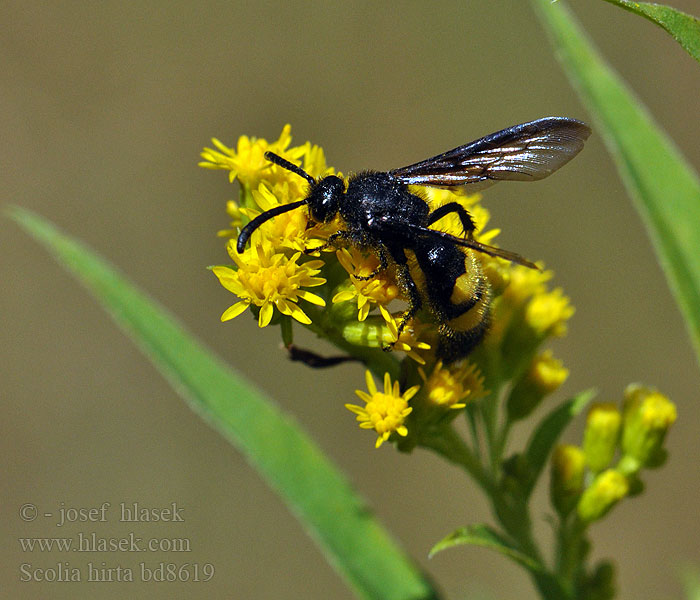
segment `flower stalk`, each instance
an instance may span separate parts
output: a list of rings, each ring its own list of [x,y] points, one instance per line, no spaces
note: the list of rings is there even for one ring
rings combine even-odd
[[[478,292],[483,306],[482,313],[463,312],[459,318],[481,318],[488,326],[481,342],[467,358],[445,360],[445,324],[426,309],[405,313],[413,300],[406,295],[405,272],[375,249],[355,243],[344,231],[342,219],[313,220],[304,205],[308,183],[336,173],[326,163],[323,149],[309,143],[291,147],[291,128],[286,125],[276,142],[242,136],[234,149],[217,140],[202,153],[204,168],[228,170],[230,180],[239,182],[239,198],[226,203],[231,228],[220,231],[233,264],[211,267],[223,287],[239,298],[220,318],[225,322],[250,311],[260,327],[279,326],[284,347],[294,348],[294,327],[304,327],[338,347],[350,359],[365,364],[365,388],[356,392],[363,404],[345,403],[361,428],[374,432],[376,448],[392,445],[405,454],[420,448],[431,450],[465,472],[489,499],[498,529],[482,526],[466,529],[465,543],[485,542],[524,565],[542,596],[549,599],[613,598],[614,571],[609,563],[588,565],[588,528],[641,486],[640,473],[663,463],[665,436],[676,417],[674,404],[657,391],[637,385],[627,388],[622,409],[609,402],[591,407],[581,447],[557,445],[558,435],[573,417],[581,401],[566,401],[537,424],[536,413],[567,379],[568,371],[545,345],[549,340],[565,335],[574,310],[561,288],[551,287],[552,271],[463,247],[465,275],[480,277],[455,286],[451,292],[458,303]],[[457,238],[464,237],[464,213],[474,222],[474,243],[493,246],[499,230],[488,228],[490,216],[479,195],[466,195],[452,189],[410,188],[440,217],[431,227]],[[551,454],[550,500],[556,517],[554,558],[548,561],[539,541],[533,537],[530,496]],[[249,221],[272,209],[274,216],[252,231],[247,248],[237,248],[238,233]],[[531,423],[534,433],[525,449],[511,450],[513,428]],[[422,268],[412,257],[407,269],[419,289],[428,285]],[[296,357],[313,365],[335,364],[309,350],[297,351]],[[459,419],[465,419],[468,439],[460,433]],[[272,162],[264,158],[270,150],[279,157]],[[447,539],[460,541],[459,530]],[[473,285],[483,277],[482,289]],[[292,211],[280,208],[293,202]]]

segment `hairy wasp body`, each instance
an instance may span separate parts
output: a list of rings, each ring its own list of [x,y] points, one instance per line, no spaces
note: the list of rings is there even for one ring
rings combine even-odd
[[[237,242],[238,253],[242,252],[253,231],[275,215],[307,205],[311,221],[327,224],[339,214],[344,227],[329,237],[328,245],[347,244],[376,253],[380,264],[374,276],[391,265],[395,266],[397,282],[409,304],[398,325],[400,332],[419,309],[425,309],[438,326],[439,336],[438,357],[449,363],[466,356],[482,338],[487,328],[491,292],[474,252],[482,252],[535,268],[534,264],[514,253],[481,243],[474,238],[475,225],[469,212],[459,202],[450,202],[432,211],[424,199],[408,190],[410,184],[440,187],[480,186],[500,180],[530,181],[544,178],[565,164],[579,152],[591,130],[580,121],[561,117],[548,117],[506,129],[416,164],[387,172],[362,172],[350,178],[346,187],[342,179],[333,175],[317,180],[295,165],[272,153],[265,153],[268,160],[306,179],[311,186],[305,199],[268,210],[251,221],[242,229]],[[449,213],[458,214],[465,236],[459,237],[430,228]]]

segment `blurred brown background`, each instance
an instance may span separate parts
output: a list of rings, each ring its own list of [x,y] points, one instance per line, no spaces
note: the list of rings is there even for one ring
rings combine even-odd
[[[3,202],[32,208],[91,245],[180,318],[187,327],[287,408],[344,470],[409,553],[424,566],[449,598],[536,598],[527,577],[504,558],[480,549],[461,548],[426,559],[431,545],[458,525],[490,520],[487,506],[469,481],[425,451],[404,457],[385,445],[379,452],[342,406],[363,383],[361,368],[350,365],[317,373],[287,361],[274,330],[260,332],[251,318],[220,324],[219,315],[233,300],[204,267],[227,261],[223,245],[213,234],[228,223],[223,204],[235,194],[223,173],[198,169],[198,153],[213,135],[232,145],[241,133],[274,139],[289,121],[297,144],[308,139],[325,147],[329,162],[345,172],[367,168],[389,169],[427,157],[509,125],[547,115],[590,118],[567,83],[527,2],[375,3],[3,2],[1,109]],[[195,416],[83,289],[10,221],[1,219],[2,412],[0,430],[3,513],[2,587],[7,598],[349,598],[353,597],[294,518],[233,448]],[[596,557],[617,557],[623,599],[679,598],[679,566],[700,563],[698,436],[698,367],[683,325],[643,229],[597,134],[581,155],[558,175],[532,186],[502,184],[487,191],[485,202],[502,232],[501,245],[548,264],[577,307],[568,337],[554,346],[572,373],[559,397],[596,385],[601,399],[618,400],[626,383],[639,380],[659,387],[678,404],[679,420],[668,441],[672,458],[664,470],[647,475],[648,492],[624,504],[593,530]],[[665,33],[643,20],[603,2],[572,2],[591,35],[696,167],[700,164],[700,67]],[[216,575],[208,584],[80,583],[20,583],[19,564],[53,568],[60,561],[85,570],[87,561],[135,568],[141,560],[215,564]],[[96,530],[100,535],[190,538],[193,552],[183,554],[82,554],[21,552],[17,537],[71,535]],[[24,523],[17,514],[22,503],[34,503],[42,514],[64,507],[97,507],[121,502],[184,507],[185,523],[121,525],[113,522],[56,527],[52,518]],[[674,7],[699,13],[696,0],[673,0]],[[535,516],[546,516],[545,493],[540,490]],[[566,432],[569,441],[579,442],[579,424]],[[550,531],[542,518],[537,527],[545,538]]]

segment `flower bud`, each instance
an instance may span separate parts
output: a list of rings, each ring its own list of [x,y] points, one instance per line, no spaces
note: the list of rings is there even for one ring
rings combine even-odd
[[[667,397],[655,390],[638,385],[630,385],[625,391],[625,396],[623,414],[623,428],[622,439],[623,463],[625,472],[635,472],[644,467],[651,467],[660,463],[659,458],[663,451],[662,446],[668,429],[675,421],[677,416],[676,407]]]
[[[508,399],[507,404],[508,415],[510,420],[518,420],[527,417],[539,404],[544,397],[557,389],[568,377],[569,372],[560,361],[554,358],[550,349],[534,358],[529,368],[522,378],[515,385]]]
[[[599,473],[609,466],[614,456],[617,446],[621,429],[622,417],[616,406],[611,403],[597,403],[592,406],[588,414],[583,439],[583,449],[586,457],[587,465],[593,473]]]
[[[583,489],[585,464],[584,452],[578,447],[571,445],[558,445],[553,452],[550,465],[551,470],[550,489],[551,502],[561,516],[565,516],[573,509]]]
[[[620,500],[626,496],[629,490],[629,486],[626,476],[614,469],[608,469],[597,476],[592,483],[583,493],[577,507],[578,516],[584,522],[589,523],[601,518]]]

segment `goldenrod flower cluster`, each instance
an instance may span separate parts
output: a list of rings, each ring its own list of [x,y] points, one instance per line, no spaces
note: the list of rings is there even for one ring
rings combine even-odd
[[[327,223],[314,223],[302,202],[308,195],[308,179],[264,159],[267,150],[302,168],[315,181],[333,173],[321,148],[308,142],[293,147],[289,124],[275,141],[242,136],[233,148],[217,140],[202,152],[202,167],[228,171],[230,181],[239,183],[239,197],[226,203],[230,225],[217,234],[225,239],[231,262],[211,268],[221,285],[238,298],[220,317],[225,322],[249,311],[261,327],[278,326],[292,358],[325,367],[350,358],[364,363],[366,390],[355,391],[362,404],[345,404],[362,429],[373,431],[377,449],[388,441],[404,452],[419,446],[430,449],[467,472],[489,498],[502,532],[481,526],[448,536],[470,544],[482,541],[520,559],[547,591],[560,591],[551,597],[579,597],[609,599],[614,593],[614,567],[606,560],[588,568],[587,527],[607,514],[621,500],[642,491],[641,472],[664,463],[666,433],[677,417],[675,406],[658,391],[635,384],[627,388],[621,408],[609,402],[592,405],[580,445],[556,445],[563,428],[590,399],[585,393],[560,403],[532,426],[530,439],[520,453],[509,448],[511,429],[530,418],[567,379],[569,371],[545,345],[548,340],[565,335],[574,309],[561,288],[550,286],[554,274],[539,264],[534,268],[464,247],[464,273],[479,281],[480,320],[487,332],[467,358],[447,363],[436,352],[452,330],[427,310],[419,310],[406,322],[406,274],[373,251],[340,241],[347,226],[339,216]],[[557,559],[550,570],[537,550],[531,531],[530,497],[550,458],[550,500],[559,518],[556,523]],[[409,190],[425,200],[431,212],[447,204],[461,204],[475,223],[474,242],[493,246],[500,230],[489,228],[490,215],[477,195],[466,195],[457,190],[413,187]],[[336,345],[347,356],[326,358],[295,346],[293,324],[299,324]],[[430,299],[424,269],[431,266],[407,251],[408,271],[422,297]],[[280,210],[254,230],[241,254],[237,250],[237,238],[250,219],[293,202],[293,210]],[[463,223],[455,212],[449,212],[430,227],[460,238],[465,236]],[[453,285],[449,302],[454,305],[473,298],[459,285]],[[467,423],[461,432],[452,422],[461,415]]]
[[[203,168],[228,170],[230,180],[239,182],[239,198],[226,204],[231,226],[218,234],[226,239],[232,263],[211,268],[223,286],[239,299],[221,315],[222,320],[232,319],[249,309],[262,327],[281,324],[286,345],[292,344],[291,320],[300,323],[364,362],[373,373],[385,379],[385,391],[380,393],[368,382],[369,392],[360,394],[367,407],[353,407],[363,428],[372,428],[378,435],[378,444],[388,439],[408,438],[409,446],[421,444],[421,436],[432,435],[475,400],[497,393],[515,372],[519,378],[510,404],[521,417],[564,380],[568,371],[549,354],[538,356],[537,351],[546,338],[563,335],[573,310],[562,290],[547,287],[552,272],[532,269],[468,250],[468,260],[477,261],[488,277],[493,293],[489,330],[480,348],[468,359],[446,366],[435,357],[438,324],[420,312],[399,332],[398,323],[406,306],[392,266],[380,271],[376,254],[344,245],[315,253],[343,223],[317,224],[310,221],[306,207],[282,213],[255,230],[246,249],[240,255],[234,246],[241,226],[266,210],[305,198],[307,183],[304,179],[266,160],[263,155],[269,150],[298,165],[316,179],[335,172],[326,163],[323,149],[309,143],[292,147],[291,128],[287,124],[276,141],[241,136],[234,148],[214,139],[213,146],[202,151]],[[452,190],[414,187],[410,190],[424,198],[432,210],[451,202],[459,202],[468,210],[476,226],[476,240],[493,245],[498,229],[487,229],[490,216],[477,195],[465,195]],[[434,224],[435,228],[456,236],[465,235],[459,217],[452,212]],[[411,404],[416,410],[387,409],[389,396]]]
[[[560,445],[554,451],[551,463],[552,476],[550,489],[552,502],[560,514],[565,517],[576,508],[576,516],[582,523],[589,523],[601,518],[623,498],[641,489],[640,471],[645,468],[656,468],[664,462],[666,455],[663,445],[668,430],[676,419],[676,407],[665,396],[656,390],[639,385],[629,385],[625,391],[622,411],[613,403],[597,403],[590,407],[585,427],[582,446]]]

